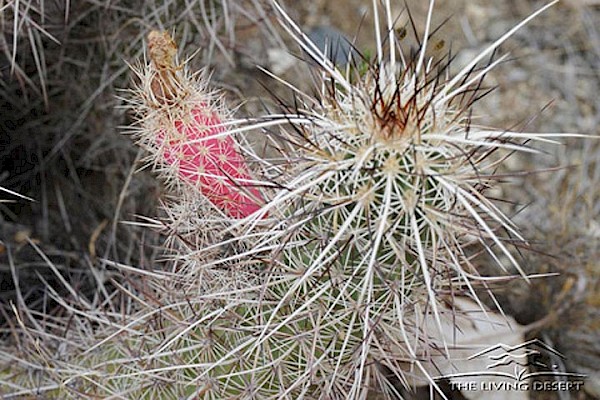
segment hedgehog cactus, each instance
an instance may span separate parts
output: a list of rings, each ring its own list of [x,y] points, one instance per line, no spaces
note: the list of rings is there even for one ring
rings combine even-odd
[[[253,255],[274,247],[263,296],[276,306],[263,309],[268,317],[258,336],[237,350],[248,356],[280,339],[288,348],[301,349],[296,359],[281,355],[270,366],[285,371],[279,375],[294,378],[285,386],[290,399],[304,392],[319,398],[365,398],[374,385],[391,397],[395,393],[383,371],[390,371],[399,382],[409,383],[408,371],[417,368],[427,376],[427,360],[439,352],[451,358],[452,344],[445,340],[448,314],[459,311],[454,306],[454,296],[468,297],[485,309],[477,296],[477,288],[486,286],[471,259],[478,248],[487,251],[502,270],[526,276],[508,247],[516,244],[527,245],[512,222],[486,193],[500,178],[494,174],[503,158],[493,156],[500,150],[534,152],[525,141],[548,140],[545,135],[492,130],[471,123],[472,104],[482,95],[481,80],[502,58],[478,69],[478,64],[523,25],[552,4],[540,9],[481,53],[453,77],[449,77],[447,64],[426,57],[433,1],[421,47],[411,59],[397,53],[394,20],[388,0],[385,8],[388,39],[377,38],[377,58],[362,72],[360,67],[341,72],[301,31],[277,4],[283,25],[322,72],[321,91],[317,99],[295,88],[298,98],[282,120],[289,121],[293,129],[282,128],[286,146],[280,151],[287,159],[274,186],[282,187],[259,212],[278,217],[271,230],[253,232],[256,215],[246,219],[248,232],[262,238],[254,243]],[[281,165],[264,161],[269,172]],[[430,329],[423,331],[423,321],[431,319]]]
[[[550,6],[542,8],[507,33],[451,77],[447,60],[436,61],[427,57],[433,0],[419,50],[410,57],[398,52],[390,0],[384,1],[387,38],[382,39],[376,25],[376,60],[357,60],[343,73],[307,38],[276,2],[281,23],[321,72],[316,98],[293,87],[299,98],[283,114],[236,121],[208,85],[205,74],[191,75],[175,62],[176,48],[168,34],[153,32],[149,38],[151,64],[136,70],[139,80],[132,102],[139,121],[133,128],[139,143],[150,151],[149,159],[173,189],[177,202],[164,204],[173,227],[176,258],[194,266],[157,277],[147,274],[154,292],[138,303],[138,311],[115,329],[112,321],[103,322],[110,332],[87,352],[105,360],[75,357],[77,363],[89,366],[85,376],[95,395],[124,394],[131,398],[280,399],[365,399],[376,392],[388,400],[398,398],[417,381],[434,383],[432,361],[436,357],[452,358],[454,332],[465,329],[455,321],[475,318],[458,305],[465,297],[485,311],[477,295],[478,285],[487,288],[471,258],[479,250],[487,251],[502,269],[526,277],[509,248],[514,243],[525,244],[517,229],[486,192],[500,181],[495,171],[503,159],[494,152],[534,151],[525,142],[551,140],[549,135],[491,130],[471,123],[471,106],[481,96],[480,81],[502,59],[480,66],[516,30]],[[234,133],[267,127],[277,130],[271,144],[278,147],[275,161],[260,156],[234,139]],[[251,171],[244,156],[250,155],[258,166]]]
[[[513,223],[485,193],[499,178],[493,174],[502,158],[492,157],[497,151],[532,151],[524,141],[547,140],[543,135],[491,130],[471,124],[471,106],[481,96],[480,81],[502,58],[479,69],[478,65],[520,27],[552,4],[540,9],[480,54],[453,77],[449,77],[448,61],[435,61],[426,56],[433,5],[431,1],[424,39],[412,59],[397,51],[394,20],[388,0],[385,6],[387,39],[376,36],[377,56],[366,68],[348,68],[344,74],[313,44],[275,2],[283,26],[321,70],[320,95],[316,98],[301,92],[291,111],[279,116],[271,115],[254,127],[277,124],[280,128],[272,143],[283,143],[274,162],[253,155],[263,166],[262,180],[275,189],[266,202],[256,188],[233,194],[230,186],[215,193],[211,179],[253,182],[221,118],[206,110],[206,96],[195,101],[178,71],[161,68],[160,56],[153,55],[154,69],[146,86],[167,113],[177,135],[167,138],[164,129],[153,130],[153,138],[164,150],[156,153],[164,165],[178,168],[177,180],[198,182],[203,195],[233,218],[228,231],[236,233],[228,242],[245,242],[222,260],[215,256],[208,265],[255,263],[255,286],[242,289],[244,294],[216,289],[211,295],[227,305],[229,316],[236,315],[237,340],[228,340],[229,352],[223,348],[191,383],[208,382],[200,391],[217,397],[240,396],[247,398],[362,398],[375,389],[390,398],[398,395],[400,389],[389,383],[391,376],[409,386],[414,368],[427,377],[427,361],[435,353],[450,356],[452,344],[445,340],[448,316],[459,310],[453,306],[453,296],[465,296],[480,304],[475,288],[485,283],[470,260],[475,248],[481,245],[502,268],[525,275],[506,244],[525,243]],[[200,244],[192,258],[214,249],[216,243]],[[209,160],[224,158],[235,168],[223,167]],[[223,147],[207,145],[212,138],[220,139]],[[434,321],[434,329],[423,330],[424,321]],[[194,128],[183,128],[185,117],[193,122]]]

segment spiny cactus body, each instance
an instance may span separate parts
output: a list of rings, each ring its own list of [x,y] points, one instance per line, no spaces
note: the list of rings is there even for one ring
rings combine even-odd
[[[251,387],[258,385],[256,372],[271,369],[281,388],[280,398],[364,398],[375,389],[391,399],[401,390],[391,380],[410,386],[415,368],[427,377],[428,363],[434,355],[452,356],[453,344],[446,340],[448,314],[461,312],[453,305],[455,296],[468,297],[484,308],[476,294],[488,278],[481,277],[471,257],[479,250],[487,251],[502,269],[515,274],[524,274],[509,247],[516,244],[527,245],[514,225],[487,194],[501,177],[495,173],[504,158],[495,153],[520,151],[535,152],[525,142],[548,139],[543,135],[493,130],[472,123],[472,104],[482,95],[481,80],[501,59],[479,66],[511,34],[550,5],[535,13],[493,44],[453,77],[448,72],[448,61],[427,58],[432,2],[422,46],[411,58],[396,52],[397,41],[390,4],[386,1],[385,14],[388,47],[384,49],[384,40],[377,38],[377,58],[365,68],[348,69],[346,74],[335,67],[276,4],[284,26],[321,71],[320,94],[315,98],[294,88],[298,96],[292,108],[282,116],[269,116],[269,122],[283,126],[272,143],[282,143],[275,163],[263,159],[265,176],[270,175],[277,190],[260,210],[232,225],[241,232],[240,240],[252,240],[251,249],[237,253],[232,259],[243,260],[259,256],[266,258],[256,312],[263,322],[258,330],[249,324],[243,329],[255,332],[202,374],[208,376],[237,357],[256,360],[252,370],[236,370],[237,375],[250,377]],[[268,213],[271,217],[266,227],[257,220]],[[255,390],[266,397],[271,384]],[[271,362],[264,365],[263,352],[269,353]],[[422,321],[433,320],[424,330]]]
[[[526,244],[512,223],[486,192],[499,181],[495,173],[503,158],[494,156],[498,151],[533,151],[524,141],[544,140],[544,136],[487,129],[472,123],[472,105],[482,94],[481,79],[502,59],[478,66],[507,38],[543,8],[498,40],[453,77],[449,75],[448,60],[433,60],[427,56],[432,5],[420,49],[410,57],[398,52],[390,4],[384,3],[387,39],[376,35],[377,53],[376,60],[355,60],[356,67],[341,71],[312,43],[276,3],[282,24],[321,71],[320,94],[315,98],[294,88],[298,95],[293,108],[281,115],[269,115],[257,127],[267,124],[280,126],[273,143],[279,143],[278,160],[261,159],[246,148],[263,166],[262,180],[274,188],[265,202],[254,188],[238,198],[226,193],[228,205],[214,200],[214,193],[203,189],[204,196],[225,210],[231,219],[231,253],[208,263],[212,267],[223,265],[235,269],[237,264],[255,263],[255,283],[242,290],[225,291],[215,287],[209,296],[221,300],[223,309],[235,306],[237,340],[227,340],[229,347],[207,362],[192,383],[212,381],[197,392],[220,396],[244,396],[251,398],[364,398],[374,390],[388,397],[398,396],[401,389],[392,380],[410,387],[415,369],[427,377],[428,360],[440,353],[450,358],[453,345],[446,340],[448,314],[461,313],[453,304],[454,295],[479,301],[476,290],[485,284],[471,258],[478,248],[488,252],[503,269],[523,274],[508,244]],[[175,131],[182,132],[176,121],[185,117],[198,121],[194,109],[205,104],[188,99],[180,71],[160,72],[160,63],[154,63],[159,81],[149,80],[151,91],[170,115],[176,110]],[[183,168],[172,178],[184,181],[196,179],[198,169],[207,170],[194,144],[206,141],[184,130],[183,141],[171,145],[159,129],[157,137],[162,147],[175,146],[160,155],[163,162]],[[216,243],[200,243],[189,259],[211,253]],[[201,149],[217,158],[223,155],[219,147]],[[242,181],[251,181],[245,169],[236,175]],[[199,124],[214,127],[209,113]],[[206,326],[218,325],[218,318],[206,317]],[[222,130],[216,136],[226,138],[231,131]],[[360,62],[367,62],[367,68],[358,68]]]
[[[390,2],[384,1],[385,40],[376,21],[376,60],[356,60],[343,73],[307,38],[277,3],[273,3],[283,25],[317,67],[319,92],[314,97],[295,88],[296,102],[282,114],[235,122],[208,88],[206,75],[191,76],[173,61],[176,51],[168,35],[156,34],[150,37],[152,63],[137,71],[141,82],[135,90],[134,108],[139,118],[135,133],[181,203],[178,211],[166,205],[177,261],[192,266],[156,276],[142,271],[144,290],[130,296],[138,311],[116,323],[114,315],[100,320],[109,328],[104,339],[87,351],[98,359],[72,357],[69,362],[86,364],[85,382],[74,388],[98,395],[115,394],[138,398],[174,397],[192,399],[365,399],[376,393],[387,399],[396,399],[418,382],[428,381],[436,387],[431,360],[453,357],[453,332],[466,329],[452,321],[479,317],[460,308],[456,297],[467,298],[484,309],[476,294],[489,278],[480,276],[472,257],[485,250],[502,268],[515,274],[523,273],[508,244],[527,244],[487,191],[500,181],[496,171],[504,159],[499,152],[534,151],[525,142],[548,139],[543,135],[492,130],[472,123],[471,107],[481,94],[480,81],[500,60],[479,66],[507,37],[550,5],[529,17],[476,57],[453,77],[445,60],[437,61],[427,56],[433,5],[431,1],[425,32],[417,52],[409,57],[399,52]],[[278,159],[263,158],[233,141],[236,132],[267,127],[275,129],[271,142]],[[243,153],[261,165],[251,174]],[[57,372],[63,381],[70,381],[65,367]],[[177,217],[194,214],[193,218],[177,224]]]

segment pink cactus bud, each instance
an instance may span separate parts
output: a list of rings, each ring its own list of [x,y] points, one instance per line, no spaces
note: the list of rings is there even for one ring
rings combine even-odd
[[[164,162],[168,165],[176,167],[180,178],[196,187],[216,206],[233,218],[245,218],[261,208],[260,204],[264,201],[261,194],[253,184],[246,162],[237,149],[236,144],[232,137],[224,134],[225,130],[220,117],[205,104],[201,103],[191,110],[191,117],[189,122],[178,120],[174,122],[177,138],[169,138],[169,143],[164,143],[164,133],[159,135],[159,139],[163,152]]]
[[[204,85],[197,85],[186,76],[180,74],[182,68],[177,65],[175,58],[177,51],[176,44],[167,32],[152,31],[148,37],[150,58],[152,62],[153,70],[150,80],[151,98],[154,106],[168,118],[160,118],[163,124],[166,120],[168,125],[159,128],[153,141],[158,145],[160,162],[174,168],[176,178],[194,186],[216,206],[233,218],[245,218],[259,209],[264,200],[252,181],[246,162],[237,149],[234,139],[227,134],[221,117],[214,106],[207,100],[207,94],[203,92]],[[180,115],[173,120],[171,115]]]

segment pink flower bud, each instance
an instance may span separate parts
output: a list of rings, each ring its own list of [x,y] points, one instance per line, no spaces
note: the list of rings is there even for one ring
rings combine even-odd
[[[156,162],[168,166],[171,172],[166,178],[182,181],[195,187],[217,207],[231,218],[245,218],[259,209],[264,200],[260,192],[253,184],[246,162],[239,152],[235,141],[227,132],[217,106],[211,101],[213,95],[208,92],[201,76],[191,77],[176,63],[177,45],[167,32],[152,31],[148,36],[149,54],[152,62],[145,87],[150,89],[148,95],[144,97],[148,103],[151,117],[147,121],[145,133],[141,135],[150,148],[155,149]]]
[[[196,187],[216,206],[233,218],[244,218],[261,208],[260,204],[264,201],[261,194],[253,184],[246,162],[237,149],[236,144],[232,137],[225,134],[226,131],[218,114],[210,109],[206,104],[202,103],[191,109],[190,121],[175,120],[174,124],[177,137],[168,139],[168,143],[164,143],[165,139],[164,132],[159,133],[159,143],[163,151],[162,155],[165,163],[170,166],[176,166],[180,179]]]

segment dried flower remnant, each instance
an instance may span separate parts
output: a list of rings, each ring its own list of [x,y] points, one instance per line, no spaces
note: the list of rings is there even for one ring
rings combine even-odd
[[[151,81],[151,90],[158,102],[162,104],[168,103],[168,101],[178,97],[180,83],[176,73],[181,68],[176,65],[177,46],[171,36],[167,32],[151,31],[148,36],[148,45],[149,53],[152,64],[156,71],[156,75]]]
[[[228,131],[228,126],[234,125],[229,118],[229,113],[216,94],[208,89],[205,74],[190,74],[176,62],[177,47],[171,36],[166,32],[152,31],[148,36],[148,44],[151,63],[142,71],[137,71],[142,83],[136,91],[136,106],[141,123],[136,132],[140,143],[150,150],[152,162],[160,168],[167,181],[179,187],[192,187],[197,189],[219,209],[231,218],[244,218],[258,210],[264,201],[260,192],[255,186],[245,159],[240,153],[233,137]]]

